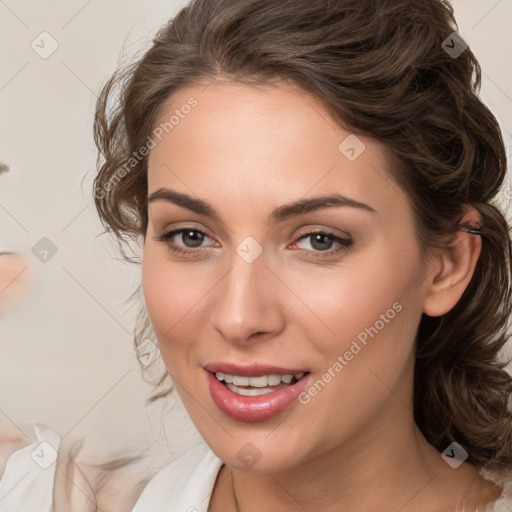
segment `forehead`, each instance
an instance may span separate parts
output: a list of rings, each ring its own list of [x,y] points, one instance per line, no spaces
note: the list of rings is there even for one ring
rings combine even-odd
[[[262,203],[269,202],[279,204],[294,198],[337,192],[372,205],[377,209],[387,203],[390,208],[397,207],[407,199],[389,174],[384,145],[374,139],[354,134],[335,123],[320,102],[312,95],[288,86],[253,86],[230,82],[184,88],[175,92],[161,107],[153,128],[160,134],[149,156],[148,186],[150,193],[160,187],[167,187],[209,198],[230,198],[232,205],[248,206],[247,201]]]

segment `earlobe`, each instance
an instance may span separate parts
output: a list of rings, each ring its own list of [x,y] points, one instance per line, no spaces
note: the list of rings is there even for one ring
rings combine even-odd
[[[479,213],[474,207],[470,207],[464,216],[460,223],[463,227],[457,233],[451,246],[439,252],[435,259],[435,265],[429,277],[423,303],[423,312],[430,316],[440,316],[451,310],[457,303],[467,287],[473,275],[481,250],[482,241],[478,229],[481,224],[481,217]]]

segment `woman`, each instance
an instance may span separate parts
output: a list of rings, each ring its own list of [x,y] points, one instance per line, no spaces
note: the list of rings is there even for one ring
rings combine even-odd
[[[134,510],[382,510],[497,510],[507,506],[506,484],[512,463],[510,397],[511,379],[500,359],[510,307],[510,241],[506,221],[492,203],[506,174],[505,153],[497,121],[477,97],[480,75],[477,60],[458,36],[450,5],[437,1],[325,2],[230,1],[195,1],[159,32],[151,49],[125,75],[115,74],[102,92],[97,110],[96,141],[104,158],[94,187],[97,209],[106,227],[122,241],[131,236],[143,242],[142,282],[150,324],[142,322],[136,338],[141,343],[153,328],[167,372],[158,382],[162,387],[169,376],[205,443],[161,472],[145,490]],[[120,85],[120,104],[110,109]]]
[[[501,357],[511,305],[510,237],[505,219],[493,203],[506,174],[505,150],[497,121],[477,96],[481,68],[459,35],[450,4],[439,0],[320,0],[196,0],[186,7],[156,36],[153,46],[125,73],[116,73],[103,89],[97,108],[95,133],[102,160],[95,184],[95,202],[103,224],[122,243],[132,238],[143,245],[142,284],[149,321],[142,316],[136,339],[142,356],[154,331],[166,372],[158,381],[157,397],[164,398],[174,386],[205,442],[160,472],[147,486],[133,511],[368,511],[509,510],[511,505],[512,427],[510,404],[512,380]]]

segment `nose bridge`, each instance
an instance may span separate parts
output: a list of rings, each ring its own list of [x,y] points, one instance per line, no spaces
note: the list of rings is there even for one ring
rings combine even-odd
[[[230,262],[230,269],[217,288],[212,317],[212,323],[215,329],[227,340],[235,342],[243,342],[255,333],[268,333],[278,330],[281,326],[281,315],[277,302],[279,297],[273,292],[274,287],[270,281],[273,277],[271,272],[267,267],[267,261],[262,250],[258,250],[253,241],[245,240],[235,249]]]

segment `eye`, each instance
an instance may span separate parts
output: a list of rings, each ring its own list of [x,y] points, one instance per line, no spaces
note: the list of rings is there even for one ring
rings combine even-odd
[[[304,249],[308,255],[315,258],[328,257],[335,255],[347,250],[352,245],[353,240],[349,238],[343,238],[335,234],[322,231],[313,231],[305,234],[298,238],[294,245],[303,240],[310,240],[309,244],[312,249]],[[337,244],[338,248],[334,250],[328,250]]]
[[[324,258],[331,257],[347,250],[352,245],[353,240],[349,238],[343,238],[337,235],[323,231],[314,231],[301,235],[293,245],[297,247],[299,242],[309,239],[310,248],[299,248],[305,253],[306,257],[319,258]],[[201,252],[205,249],[202,244],[207,239],[213,240],[203,231],[190,227],[180,228],[155,237],[157,241],[164,242],[173,253],[186,255]],[[338,248],[334,250],[329,249],[338,244]],[[181,245],[176,243],[176,239],[181,240]]]
[[[155,240],[165,242],[171,251],[181,254],[188,254],[193,252],[197,252],[197,248],[202,249],[201,245],[205,238],[210,238],[203,232],[199,230],[191,228],[180,228],[182,229],[173,230],[156,237]],[[181,241],[185,247],[177,245],[174,239],[176,237],[181,238]]]

